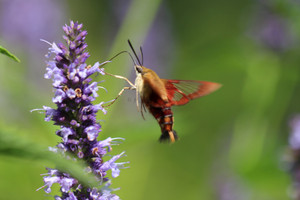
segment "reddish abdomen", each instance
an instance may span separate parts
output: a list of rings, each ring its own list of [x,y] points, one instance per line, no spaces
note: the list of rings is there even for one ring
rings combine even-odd
[[[168,141],[173,143],[174,142],[178,139],[178,137],[173,129],[173,120],[174,122],[173,113],[170,107],[157,107],[149,106],[149,110],[156,119],[160,125],[162,134],[159,140],[162,142]]]

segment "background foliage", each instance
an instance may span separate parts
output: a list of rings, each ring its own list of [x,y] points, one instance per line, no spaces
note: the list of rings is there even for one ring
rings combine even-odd
[[[117,153],[126,150],[127,157],[123,159],[130,162],[130,168],[122,171],[120,177],[113,180],[113,187],[122,187],[117,193],[123,199],[206,199],[211,200],[290,199],[292,186],[285,161],[290,118],[299,112],[299,67],[300,3],[292,0],[256,0],[237,0],[221,1],[189,0],[185,1],[139,0],[126,1],[122,0],[80,1],[35,1],[1,0],[0,5],[0,44],[16,55],[22,62],[18,63],[0,54],[0,129],[2,134],[7,134],[19,141],[30,141],[46,147],[56,145],[59,138],[54,134],[56,127],[49,123],[43,121],[43,115],[29,112],[32,108],[40,108],[44,105],[51,106],[51,82],[42,78],[45,71],[44,55],[49,47],[39,39],[58,42],[62,40],[62,26],[70,20],[79,21],[88,31],[87,43],[90,54],[89,62],[104,61],[122,50],[129,50],[126,40],[130,39],[137,49],[143,45],[145,66],[155,70],[162,78],[205,80],[222,83],[223,87],[213,94],[180,107],[174,107],[175,121],[175,128],[181,139],[174,146],[157,143],[160,133],[159,127],[154,119],[147,113],[145,122],[136,110],[134,92],[129,92],[123,96],[110,108],[108,115],[99,115],[99,119],[104,120],[101,138],[112,137],[121,137],[126,138],[125,142],[114,149]],[[46,199],[44,191],[34,191],[44,184],[39,174],[45,173],[44,167],[49,165],[48,161],[24,158],[7,156],[4,151],[0,156],[0,184],[1,198],[8,200],[13,199]],[[130,59],[125,55],[119,57],[105,68],[109,72],[129,77],[134,80],[133,68]],[[114,98],[125,83],[107,76],[104,85],[109,91],[100,91],[99,101],[105,101]],[[1,133],[1,142],[5,138]],[[27,147],[22,146],[25,153]]]

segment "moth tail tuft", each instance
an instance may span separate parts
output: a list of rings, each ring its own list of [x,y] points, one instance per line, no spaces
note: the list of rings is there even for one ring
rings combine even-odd
[[[164,130],[166,131],[163,131],[159,139],[160,142],[168,142],[173,143],[178,140],[178,137],[175,131],[174,130],[170,131]]]

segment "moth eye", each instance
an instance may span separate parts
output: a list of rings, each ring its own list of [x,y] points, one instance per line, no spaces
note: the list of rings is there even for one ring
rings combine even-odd
[[[137,65],[136,64],[136,69],[138,73],[142,73],[143,71],[142,67]]]

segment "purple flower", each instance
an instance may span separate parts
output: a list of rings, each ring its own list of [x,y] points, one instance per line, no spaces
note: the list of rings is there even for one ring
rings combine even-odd
[[[120,170],[122,168],[124,168],[124,164],[128,163],[126,162],[120,163],[116,163],[116,159],[117,160],[122,157],[125,152],[122,152],[121,154],[114,156],[108,161],[107,161],[104,163],[103,164],[100,168],[100,170],[104,171],[108,171],[110,168],[112,171],[112,177],[115,178],[119,176]]]
[[[46,106],[43,106],[44,111],[45,109],[45,114],[46,116],[45,121],[50,121],[54,114],[55,114],[56,110]]]
[[[57,74],[54,74],[53,82],[53,86],[55,87],[59,87],[61,85],[65,84],[67,81],[67,79],[65,78],[63,74],[55,73]]]
[[[53,42],[52,44],[49,42],[45,40],[41,39],[41,41],[48,43],[51,47],[49,48],[49,52],[46,57],[48,58],[50,57],[52,53],[57,54],[63,53],[62,49],[61,49]]]
[[[87,74],[88,76],[97,72],[98,72],[103,75],[105,75],[104,70],[103,68],[99,68],[99,66],[102,66],[112,61],[106,61],[100,64],[98,63],[100,62],[96,62],[92,67],[88,69]]]
[[[74,99],[76,97],[76,93],[74,89],[70,88],[72,89],[68,89],[66,93],[67,95],[70,99]]]
[[[71,192],[67,193],[64,197],[65,198],[58,197],[60,196],[55,196],[55,200],[78,200],[78,199],[74,194],[73,192]]]
[[[67,143],[66,142],[68,141],[68,137],[71,135],[74,135],[74,131],[70,128],[64,127],[62,129],[57,132],[57,136],[58,135],[63,138],[63,142]]]
[[[97,94],[98,89],[97,82],[93,82],[93,83],[89,85],[89,86],[85,88],[84,93],[88,95],[93,94],[94,97],[98,97],[98,92]]]
[[[46,70],[47,72],[44,76],[44,78],[48,79],[52,79],[50,78],[55,74],[60,72],[60,71],[56,66],[55,62],[53,61],[49,61],[47,62],[47,66]]]
[[[66,193],[69,192],[69,191],[71,188],[72,187],[76,184],[77,184],[77,181],[75,179],[71,178],[63,178],[61,181],[61,186],[62,186],[61,188],[62,192]]]
[[[124,156],[124,152],[113,157],[109,160],[104,162],[102,157],[112,150],[112,145],[117,144],[116,140],[123,138],[108,138],[101,141],[97,141],[97,137],[101,131],[101,126],[96,119],[96,114],[100,109],[105,115],[107,111],[103,107],[104,101],[93,106],[92,101],[99,96],[97,92],[101,86],[98,86],[99,82],[92,81],[91,75],[97,73],[103,74],[103,69],[99,68],[108,62],[101,63],[97,62],[92,66],[85,63],[89,55],[86,51],[87,44],[84,42],[87,32],[81,30],[82,25],[71,21],[70,26],[66,25],[63,28],[66,35],[63,37],[67,45],[60,43],[52,43],[42,40],[50,45],[48,57],[54,54],[54,59],[47,62],[46,72],[44,78],[53,80],[52,84],[55,92],[52,102],[58,107],[56,109],[45,106],[41,109],[45,112],[45,121],[53,120],[55,125],[61,126],[55,133],[63,140],[55,147],[51,147],[50,150],[57,153],[67,152],[72,154],[76,157],[85,161],[90,166],[85,170],[98,176],[100,183],[105,185],[99,189],[92,188],[82,185],[68,174],[59,171],[55,169],[48,169],[48,173],[44,175],[45,189],[46,193],[51,193],[51,186],[55,183],[59,184],[62,196],[55,196],[55,199],[60,200],[86,199],[109,200],[120,199],[117,195],[110,193],[114,190],[107,188],[110,184],[109,179],[105,176],[110,169],[113,178],[119,176],[121,170],[127,162],[123,162],[117,163],[116,161]]]
[[[87,69],[86,64],[83,64],[79,66],[78,69],[78,73],[79,77],[83,79],[87,77]]]
[[[258,1],[257,12],[256,12],[252,29],[251,34],[254,39],[269,49],[279,53],[290,49],[294,47],[295,41],[298,40],[292,32],[291,22],[279,12],[277,12],[274,8],[277,4],[273,1]]]
[[[98,137],[98,133],[102,130],[100,130],[100,126],[99,126],[94,125],[90,126],[84,129],[84,131],[87,135],[88,140],[93,141]]]
[[[290,124],[291,129],[291,133],[289,138],[289,142],[290,146],[293,150],[300,150],[300,115],[295,116],[291,121]]]
[[[88,109],[90,109],[90,111],[97,112],[99,110],[100,110],[105,114],[108,112],[101,106],[105,103],[103,102],[100,103],[89,107]]]
[[[293,192],[295,195],[295,199],[300,199],[300,114],[298,114],[291,119],[290,124],[290,128],[291,130],[289,138],[289,142],[291,154],[290,159],[290,172],[292,176],[293,180],[294,187],[293,188]]]
[[[57,183],[58,183],[60,179],[58,178],[60,177],[50,177],[46,176],[48,177],[44,177],[45,186],[46,186],[45,192],[48,193],[52,192],[51,191],[51,188],[52,184]]]
[[[56,96],[52,99],[53,103],[62,103],[62,102],[64,99],[66,95],[64,91],[60,89],[58,89],[57,91],[56,89],[55,95]]]
[[[108,147],[108,151],[109,153],[112,149],[112,147],[110,146],[118,144],[117,143],[117,142],[113,140],[125,140],[122,138],[112,138],[110,137],[104,140],[100,141],[97,142],[94,148],[100,149],[104,149],[104,147]]]

